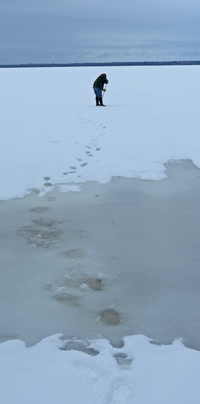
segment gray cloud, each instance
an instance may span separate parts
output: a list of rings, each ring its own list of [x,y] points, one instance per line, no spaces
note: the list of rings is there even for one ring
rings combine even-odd
[[[159,0],[110,0],[98,2],[91,0],[76,0],[70,1],[60,0],[19,0],[2,0],[0,7],[0,63],[23,63],[84,62],[111,61],[160,60],[166,58],[170,60],[191,59],[198,59],[200,50],[199,44],[196,40],[200,33],[200,3],[195,0],[170,0],[164,4]]]

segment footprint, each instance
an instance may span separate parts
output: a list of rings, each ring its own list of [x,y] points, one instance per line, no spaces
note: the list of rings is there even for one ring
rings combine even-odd
[[[125,404],[127,401],[131,393],[130,389],[125,385],[120,383],[116,383],[114,391],[112,393],[112,402],[111,400],[110,404]]]
[[[50,177],[43,177],[45,181],[49,181],[50,179]]]
[[[78,172],[74,170],[73,171],[65,172],[62,174],[65,175],[72,174]]]
[[[125,367],[129,367],[131,365],[132,361],[132,359],[125,353],[119,352],[121,353],[117,353],[114,355],[114,359],[115,358],[118,365],[125,368]]]
[[[85,167],[88,163],[85,162],[81,164],[80,163],[81,167]]]
[[[56,200],[58,198],[54,197],[51,197],[49,196],[46,198],[48,202],[52,202]]]
[[[78,299],[78,297],[71,295],[65,292],[58,291],[55,295],[51,296],[60,303],[62,303],[66,305],[79,306]]]
[[[105,309],[100,313],[99,317],[102,323],[109,326],[115,326],[119,325],[121,321],[120,314],[120,313],[113,309]]]
[[[71,259],[81,259],[85,257],[85,253],[83,249],[76,248],[74,249],[70,249],[62,253],[66,258]]]
[[[70,166],[70,169],[75,170],[76,170],[77,167],[75,166]]]
[[[50,208],[45,206],[37,206],[29,210],[33,211],[31,212],[42,213],[46,211],[50,210]]]
[[[100,148],[96,148],[96,151],[100,151],[102,149]]]
[[[83,160],[80,158],[76,158],[76,160],[81,161]]]

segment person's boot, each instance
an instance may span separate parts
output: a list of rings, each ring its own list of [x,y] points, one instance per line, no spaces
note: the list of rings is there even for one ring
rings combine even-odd
[[[97,106],[101,105],[99,103],[99,99],[96,95],[96,106]]]
[[[103,103],[102,96],[100,99],[99,97],[100,105],[101,106],[105,106]]]

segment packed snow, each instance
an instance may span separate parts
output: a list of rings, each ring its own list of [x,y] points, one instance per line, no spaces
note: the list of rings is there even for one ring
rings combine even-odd
[[[140,404],[146,403],[151,404],[169,403],[170,402],[183,404],[198,403],[200,392],[199,380],[200,364],[200,353],[184,347],[180,341],[176,341],[170,346],[154,346],[145,336],[134,336],[125,338],[123,348],[115,348],[106,340],[92,341],[89,347],[91,353],[74,350],[62,350],[62,344],[58,336],[53,336],[44,340],[32,348],[26,348],[23,342],[19,341],[12,342],[10,341],[0,345],[1,369],[1,392],[2,402],[9,404],[14,403],[28,404],[43,403],[54,404],[55,402],[70,403],[120,404],[124,403],[131,404],[135,403]]]
[[[74,68],[0,69],[1,81],[0,121],[1,133],[0,162],[1,181],[0,194],[1,226],[1,308],[0,331],[0,384],[1,401],[5,404],[50,404],[55,402],[75,404],[161,404],[198,404],[200,399],[198,376],[200,369],[199,336],[199,225],[200,211],[198,203],[200,197],[199,178],[200,156],[199,123],[199,66],[163,66],[159,67],[106,67],[109,82],[104,98],[106,107],[96,107],[92,87],[93,81],[102,71],[98,68]]]

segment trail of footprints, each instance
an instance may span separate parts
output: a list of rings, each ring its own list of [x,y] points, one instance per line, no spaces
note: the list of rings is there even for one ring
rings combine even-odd
[[[96,152],[98,152],[102,149],[99,145],[99,137],[105,135],[105,131],[106,127],[103,123],[100,123],[94,122],[89,119],[87,119],[79,114],[78,113],[79,118],[86,124],[95,125],[96,133],[97,131],[96,135],[93,135],[91,140],[90,140],[89,144],[85,145],[84,148],[83,154],[84,155],[75,157],[77,164],[76,163],[73,165],[69,166],[68,170],[62,173],[63,176],[75,174],[79,177],[81,177],[81,170],[89,164],[90,160],[90,158],[95,156]],[[51,178],[45,175],[44,180],[44,188],[48,188],[52,186],[52,183],[50,182]],[[75,144],[79,145],[81,143],[79,142],[75,142]]]
[[[63,172],[63,175],[76,174],[77,172],[78,177],[81,177],[81,173],[80,170],[85,167],[89,164],[89,158],[93,157],[95,154],[101,150],[101,147],[99,147],[99,136],[101,136],[105,135],[105,131],[106,127],[105,125],[101,123],[99,124],[95,122],[93,122],[89,119],[84,118],[86,117],[80,117],[80,118],[84,123],[89,124],[96,125],[96,128],[97,134],[92,136],[92,138],[89,144],[85,145],[84,150],[84,154],[85,155],[76,157],[77,163],[76,165],[70,166],[69,165],[69,170],[65,172]],[[74,143],[79,144],[79,141]]]

